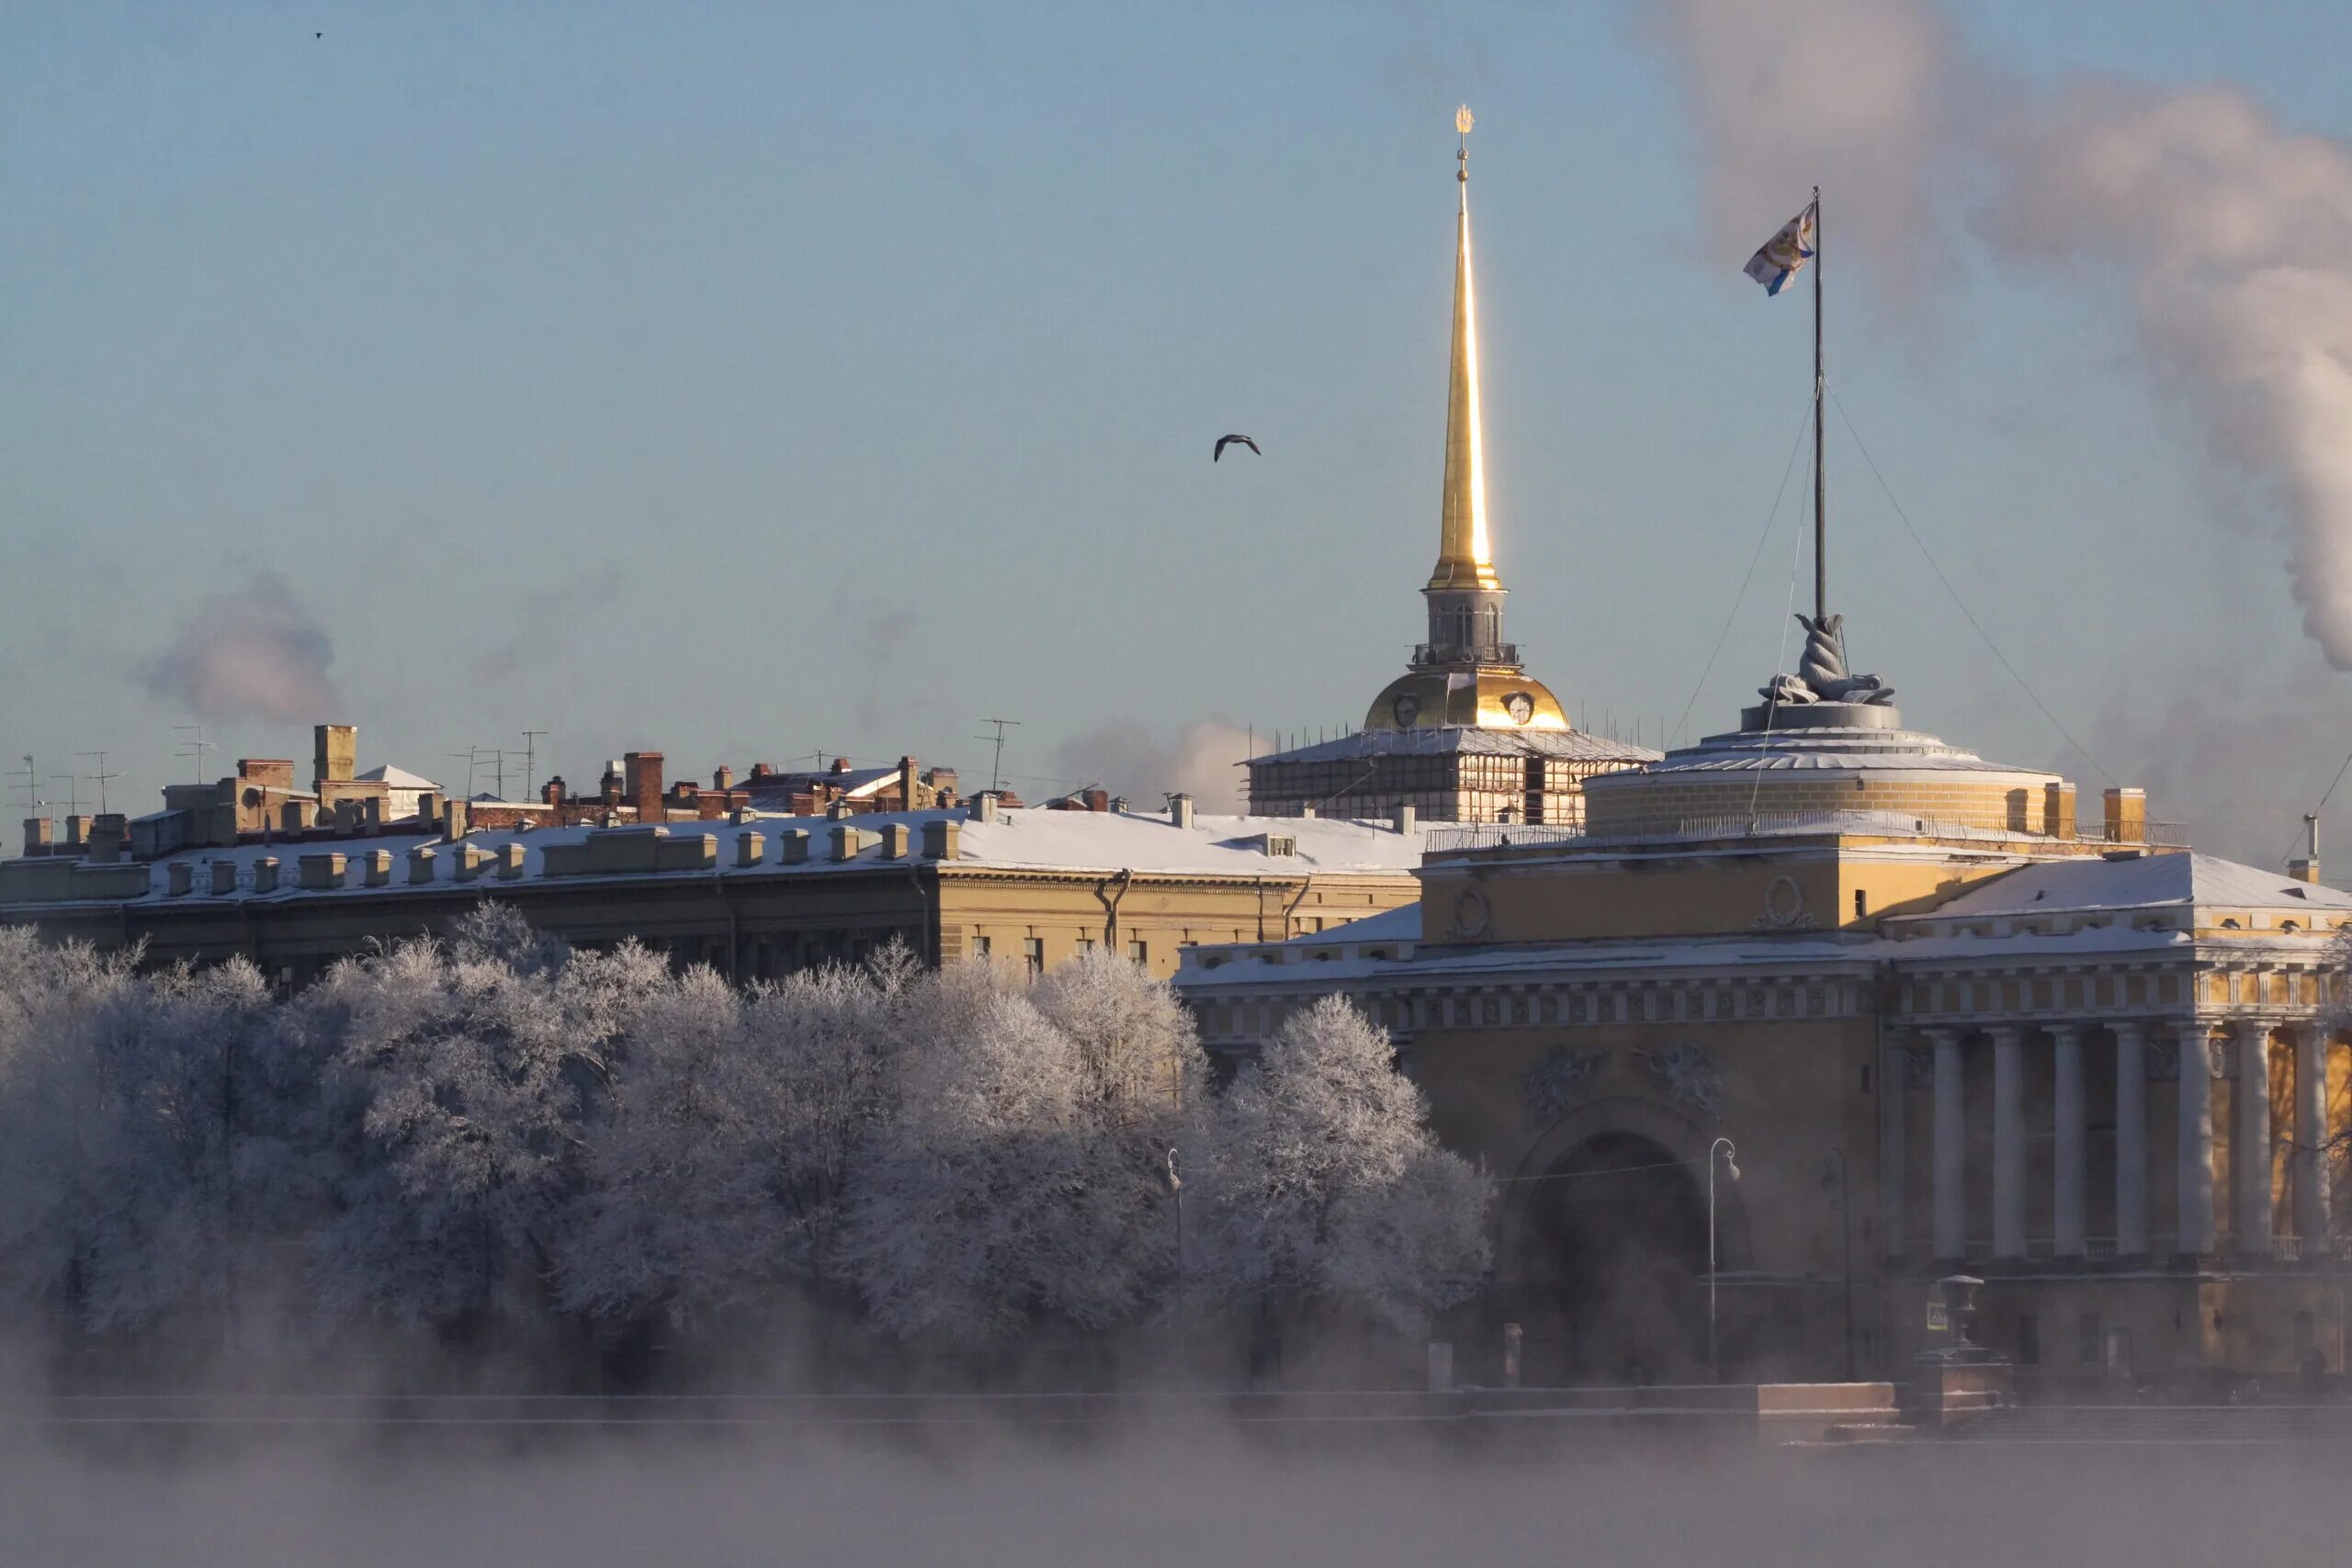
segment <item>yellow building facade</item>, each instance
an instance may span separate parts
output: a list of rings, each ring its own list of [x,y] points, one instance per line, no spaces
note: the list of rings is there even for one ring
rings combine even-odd
[[[381,940],[437,933],[487,899],[508,903],[546,930],[586,946],[632,940],[745,982],[862,957],[895,938],[932,963],[980,955],[996,964],[1041,971],[1091,946],[1111,946],[1159,975],[1172,975],[1183,946],[1315,933],[1411,901],[1422,835],[1387,824],[1197,815],[1181,795],[1165,814],[1000,808],[989,796],[967,807],[808,818],[755,813],[663,826],[573,827],[334,837],[178,851],[155,861],[96,864],[61,857],[0,862],[0,919],[109,947],[142,942],[149,961],[209,963],[244,955],[284,986],[304,985],[337,959]]]
[[[1781,676],[1737,729],[1587,784],[1588,828],[1464,827],[1433,835],[1418,906],[1312,939],[1188,952],[1178,981],[1215,1051],[1243,1054],[1319,994],[1346,993],[1391,1029],[1447,1143],[1483,1162],[1500,1191],[1498,1276],[1480,1330],[1523,1324],[1531,1381],[1758,1377],[1895,1376],[1928,1338],[1924,1305],[1935,1279],[1962,1269],[1985,1278],[1979,1337],[2018,1362],[2021,1382],[2177,1381],[2344,1371],[2352,1060],[2336,958],[2352,897],[2308,880],[2192,854],[2125,789],[2077,816],[2074,785],[2052,774],[1996,764],[1902,725],[1875,683],[1845,689],[1842,625],[1829,617],[1796,682]]]

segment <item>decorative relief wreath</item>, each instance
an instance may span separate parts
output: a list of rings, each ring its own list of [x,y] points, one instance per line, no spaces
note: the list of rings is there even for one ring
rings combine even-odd
[[[1475,939],[1486,933],[1491,921],[1491,906],[1482,889],[1474,886],[1464,889],[1456,896],[1453,910],[1453,934],[1459,937]]]
[[[1761,924],[1768,929],[1789,930],[1810,924],[1803,890],[1792,875],[1783,874],[1775,877],[1766,891]]]

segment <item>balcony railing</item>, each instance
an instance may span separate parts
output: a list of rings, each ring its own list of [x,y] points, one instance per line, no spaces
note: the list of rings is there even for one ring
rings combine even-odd
[[[1411,663],[1416,667],[1470,664],[1515,666],[1522,663],[1516,643],[1497,643],[1464,644],[1422,643],[1415,645]]]

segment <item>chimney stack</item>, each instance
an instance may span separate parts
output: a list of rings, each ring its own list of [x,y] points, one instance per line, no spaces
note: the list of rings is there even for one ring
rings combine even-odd
[[[1169,811],[1170,825],[1181,829],[1189,829],[1193,827],[1195,811],[1194,797],[1188,793],[1178,792],[1169,795]]]
[[[628,798],[636,807],[639,825],[656,825],[665,822],[667,818],[663,798],[664,753],[658,751],[632,751],[625,754],[623,761]]]
[[[551,807],[560,807],[565,802],[566,785],[561,776],[558,774],[550,777],[542,787],[541,795],[543,803]]]
[[[1098,787],[1086,789],[1083,795],[1085,807],[1089,812],[1101,813],[1108,811],[1110,799],[1107,790]]]
[[[724,793],[731,789],[734,776],[731,767],[722,764],[715,769],[713,775],[713,787],[715,791]]]
[[[959,856],[960,824],[942,818],[924,821],[922,827],[922,854],[924,859],[935,861],[954,861]]]
[[[900,809],[906,811],[919,809],[922,805],[917,795],[918,782],[916,762],[910,755],[902,755],[898,763]]]
[[[51,818],[43,817],[23,818],[24,842],[24,853],[28,856],[45,854],[54,842],[54,823]]]
[[[2314,814],[2305,814],[2303,818],[2306,833],[2306,840],[2303,852],[2289,861],[2287,870],[2290,878],[2302,883],[2315,884],[2320,880],[2321,867],[2317,837],[2319,818]]]
[[[1409,804],[1399,803],[1393,808],[1392,820],[1395,830],[1401,835],[1411,835],[1417,831],[1417,808]]]
[[[997,791],[984,791],[973,795],[970,807],[970,820],[983,824],[993,824],[1000,818],[1001,796]]]
[[[2145,791],[2137,787],[2108,787],[2103,793],[2105,837],[2108,842],[2120,844],[2144,842],[2146,838]]]
[[[97,816],[94,821],[86,858],[96,863],[112,863],[120,861],[126,852],[129,838],[127,818],[123,814],[109,813]]]
[[[322,784],[333,782],[345,782],[353,779],[356,766],[356,726],[325,724],[314,727],[314,763],[313,792],[318,793]]]
[[[2076,789],[2075,784],[2061,780],[2044,784],[2043,824],[2045,836],[2062,840],[2073,840],[2076,835]]]

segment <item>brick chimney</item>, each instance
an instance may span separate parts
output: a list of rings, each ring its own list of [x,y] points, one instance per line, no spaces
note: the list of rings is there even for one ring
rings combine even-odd
[[[1110,799],[1107,790],[1098,787],[1087,789],[1083,796],[1085,807],[1089,812],[1102,813],[1108,811]]]
[[[562,807],[566,797],[566,784],[560,774],[551,776],[542,787],[541,795],[543,803],[552,807]]]
[[[628,797],[636,807],[639,825],[659,824],[667,820],[663,799],[664,753],[658,751],[633,751],[625,754],[624,762]]]
[[[910,811],[917,809],[923,804],[918,799],[918,772],[915,761],[910,755],[902,755],[898,763],[900,809]]]
[[[723,763],[714,770],[712,786],[715,791],[724,793],[731,789],[734,778],[732,768]]]
[[[623,793],[625,782],[620,760],[611,761],[600,782],[600,795],[603,804],[608,807],[618,805],[624,797]]]
[[[51,818],[43,817],[23,818],[24,839],[24,853],[28,856],[46,854],[54,841],[54,822]]]

